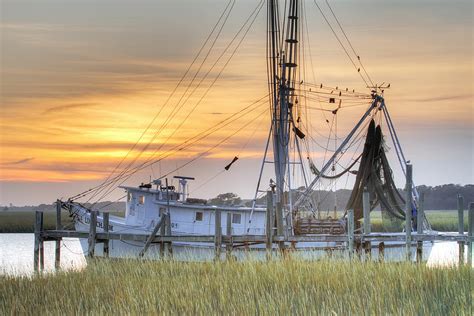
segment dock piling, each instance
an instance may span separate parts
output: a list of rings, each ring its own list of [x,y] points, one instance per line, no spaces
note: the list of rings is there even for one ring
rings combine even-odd
[[[412,170],[412,164],[406,164],[406,195],[405,216],[405,220],[406,242],[406,257],[407,261],[411,261],[411,255],[412,233],[411,235],[412,227]]]
[[[226,235],[227,239],[226,246],[226,258],[227,260],[231,259],[232,249],[233,245],[232,236],[232,214],[231,212],[227,212],[226,223]]]
[[[468,263],[469,267],[472,267],[473,259],[473,249],[474,229],[474,202],[469,203],[468,220]]]
[[[221,219],[221,210],[216,208],[215,213],[215,237],[214,235],[215,243],[215,260],[220,260],[221,256],[222,238],[222,229],[221,224],[222,226]]]
[[[107,258],[109,257],[109,240],[108,236],[109,230],[109,214],[108,212],[104,212],[103,215],[103,229],[106,234],[107,234],[107,238],[103,241],[103,249],[104,257]]]
[[[458,218],[458,234],[460,235],[464,235],[464,199],[462,195],[458,194],[457,198]],[[463,240],[458,242],[459,254],[459,263],[460,265],[464,264],[464,244]]]
[[[58,237],[55,242],[55,268],[56,270],[60,269],[60,265],[61,247],[61,242],[62,238]],[[56,206],[56,230],[60,230],[62,229],[61,218],[61,201],[57,199]]]
[[[97,211],[91,211],[90,214],[89,239],[88,237],[88,257],[92,259],[95,255],[96,234],[97,222]]]
[[[348,243],[348,247],[349,257],[352,258],[354,250],[354,211],[353,209],[349,209],[347,213],[347,229]]]
[[[39,271],[40,259],[40,245],[42,240],[43,222],[42,220],[43,216],[43,212],[39,211],[35,211],[35,221],[34,232],[35,236],[34,249],[34,271],[37,272]]]
[[[274,223],[273,216],[273,195],[272,191],[267,191],[267,199],[266,220],[266,252],[267,260],[270,260],[272,255],[273,237],[273,227]]]
[[[417,212],[416,226],[417,230],[417,236],[422,235],[423,233],[424,210],[424,202],[425,192],[423,191],[421,192],[420,192],[418,209]],[[416,260],[419,264],[420,263],[422,262],[423,254],[423,241],[419,240],[417,241],[416,256]]]

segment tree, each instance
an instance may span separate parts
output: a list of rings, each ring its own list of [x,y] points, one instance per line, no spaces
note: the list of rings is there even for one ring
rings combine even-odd
[[[209,200],[209,204],[218,205],[233,206],[240,205],[242,200],[241,199],[237,194],[229,192],[230,193],[226,193],[220,194],[216,197]]]

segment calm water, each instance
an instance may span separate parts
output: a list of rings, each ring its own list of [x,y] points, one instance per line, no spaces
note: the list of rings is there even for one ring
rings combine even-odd
[[[33,272],[33,260],[34,234],[0,234],[0,274],[19,275],[31,275]],[[74,238],[64,238],[62,243],[61,254],[61,266],[62,270],[81,269],[87,265],[82,248],[78,239]],[[440,242],[434,244],[427,260],[427,266],[448,266],[458,264],[458,246],[456,242]],[[51,242],[45,242],[45,247],[44,251],[45,255],[45,271],[54,272],[54,263],[55,241]],[[400,256],[403,256],[403,249],[400,249]],[[467,246],[465,252],[467,255]]]

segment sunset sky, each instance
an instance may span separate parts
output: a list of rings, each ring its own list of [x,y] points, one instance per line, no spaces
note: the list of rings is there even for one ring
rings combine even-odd
[[[52,202],[58,198],[66,198],[101,183],[127,153],[162,106],[186,70],[227,4],[227,0],[172,0],[136,1],[109,0],[83,1],[45,0],[39,1],[3,0],[1,4],[1,34],[0,204],[26,205]],[[473,183],[474,125],[473,98],[473,1],[406,1],[332,0],[330,3],[373,80],[392,84],[384,94],[407,158],[414,164],[414,179],[417,184]],[[198,143],[139,173],[125,183],[135,185],[160,176],[186,163],[240,128],[244,129],[181,170],[178,174],[197,177],[190,189],[193,195],[208,198],[224,192],[233,191],[245,198],[253,197],[269,125],[268,104],[260,101],[246,116]],[[228,57],[229,51],[177,114],[172,124],[162,131],[139,159],[145,159],[155,152],[162,153],[224,119],[267,94],[265,47],[266,10],[265,5],[244,40],[212,89],[205,91]],[[305,2],[313,64],[316,82],[363,92],[367,90],[312,0]],[[259,1],[237,0],[206,65],[196,80],[200,79],[257,5]],[[355,108],[343,113],[338,126],[338,137],[346,135],[365,109]],[[178,104],[180,94],[186,89],[180,88],[155,121],[153,127],[157,129]],[[396,185],[403,186],[404,181],[391,151]],[[327,128],[321,116],[314,115],[313,126],[326,134]],[[220,172],[236,154],[241,158],[228,172]],[[129,162],[143,145],[138,145],[125,161]],[[152,132],[142,138],[142,144],[152,139]],[[106,198],[110,200],[120,197],[121,190]],[[322,153],[312,152],[315,159],[322,158]],[[184,124],[173,135],[173,130],[184,120]],[[328,12],[324,0],[317,3]],[[351,181],[337,186],[350,188]],[[204,187],[199,187],[214,176]]]

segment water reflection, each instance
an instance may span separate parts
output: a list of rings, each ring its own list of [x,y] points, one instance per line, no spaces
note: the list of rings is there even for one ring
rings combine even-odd
[[[33,275],[33,258],[34,234],[0,234],[0,274],[17,275]],[[427,265],[431,267],[440,266],[450,266],[458,264],[459,249],[457,242],[436,242],[430,248],[429,255],[426,259]],[[80,241],[76,238],[64,238],[62,243],[61,254],[61,270],[72,270],[84,268],[87,264]],[[54,263],[55,241],[44,243],[44,260],[45,272],[50,272],[54,271]],[[386,250],[393,253],[389,255],[386,251],[386,256],[396,260],[404,260],[405,252],[405,248],[401,248]],[[310,254],[301,254],[296,257],[309,258],[319,258],[327,254],[325,251],[317,251]],[[374,248],[371,256],[374,260],[378,257]],[[465,246],[465,262],[467,262],[467,246]],[[262,252],[262,258],[264,258],[264,252]]]

